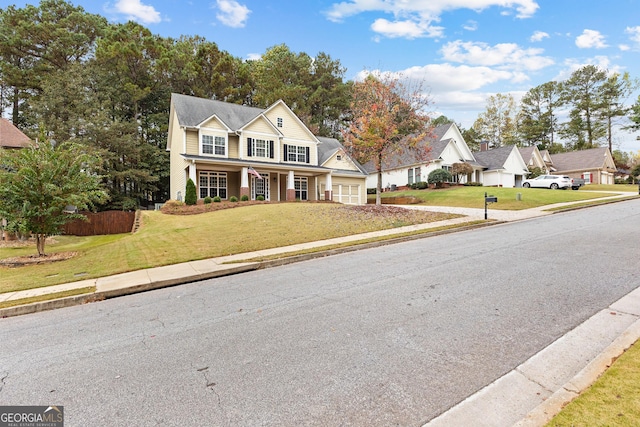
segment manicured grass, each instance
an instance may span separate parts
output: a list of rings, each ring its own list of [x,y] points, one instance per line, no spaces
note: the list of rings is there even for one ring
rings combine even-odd
[[[399,209],[406,213],[395,215],[377,214],[373,206],[363,209],[328,203],[280,203],[239,207],[195,215],[170,215],[146,210],[142,216],[142,226],[137,233],[111,236],[79,237],[63,236],[56,238],[57,243],[46,245],[47,253],[74,251],[79,254],[68,260],[45,264],[20,267],[0,267],[0,293],[41,287],[99,277],[146,268],[226,255],[234,254],[391,228],[446,219],[456,215]],[[35,253],[35,246],[19,248],[0,248],[0,259]]]
[[[571,202],[611,196],[611,194],[603,191],[615,191],[602,188],[602,192],[595,192],[580,190],[561,190],[514,188],[456,186],[443,189],[410,190],[404,191],[386,192],[382,193],[383,198],[390,197],[411,196],[421,199],[423,204],[433,206],[448,206],[478,208],[484,208],[484,193],[497,197],[499,202],[490,204],[490,209],[515,210],[520,210],[558,203]],[[375,199],[375,195],[369,195],[370,199]],[[518,194],[520,194],[520,200],[518,200]]]
[[[619,358],[614,363],[592,386],[568,405],[555,417],[548,423],[546,427],[581,427],[604,426],[636,426],[640,424],[640,373],[640,344],[637,342]]]
[[[90,287],[80,288],[61,292],[43,295],[20,299],[0,302],[0,308],[7,308],[16,306],[21,305],[28,304],[55,299],[86,294],[96,292],[96,286],[92,286]]]

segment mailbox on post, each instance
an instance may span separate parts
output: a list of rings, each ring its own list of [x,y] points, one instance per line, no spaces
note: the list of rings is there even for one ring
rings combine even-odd
[[[488,196],[486,192],[485,193],[485,205],[484,219],[487,220],[488,218],[487,211],[487,207],[488,203],[495,203],[498,201],[496,196]]]

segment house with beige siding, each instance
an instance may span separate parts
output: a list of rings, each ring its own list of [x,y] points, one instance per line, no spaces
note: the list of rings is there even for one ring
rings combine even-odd
[[[607,147],[598,147],[598,148],[560,153],[551,155],[554,171],[553,173],[559,175],[566,175],[572,178],[581,178],[585,180],[587,184],[614,184],[617,169],[611,153]]]
[[[257,108],[179,94],[172,94],[167,149],[170,153],[170,199],[184,200],[187,180],[191,178],[196,185],[198,199],[217,196],[224,200],[234,196],[240,199],[243,195],[252,200],[262,197],[269,201],[318,200],[329,200],[351,204],[366,204],[366,173],[359,163],[349,157],[340,143],[336,139],[316,137],[282,100],[278,101],[266,109]]]
[[[525,162],[529,170],[536,168],[538,168],[543,171],[543,174],[547,174],[551,173],[551,160],[547,151],[543,154],[538,148],[538,147],[534,145],[532,146],[524,147],[520,147],[519,150],[521,156]],[[546,153],[547,158],[543,157]]]

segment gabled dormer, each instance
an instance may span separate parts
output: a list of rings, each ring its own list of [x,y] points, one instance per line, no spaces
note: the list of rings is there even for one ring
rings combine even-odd
[[[209,157],[229,158],[229,136],[233,131],[215,114],[205,120],[200,124],[196,126],[198,133],[198,155]]]

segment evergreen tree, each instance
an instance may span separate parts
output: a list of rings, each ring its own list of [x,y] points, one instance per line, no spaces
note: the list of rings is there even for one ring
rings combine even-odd
[[[558,123],[557,111],[562,104],[562,87],[560,83],[552,81],[533,88],[527,92],[521,101],[520,108],[518,133],[523,145],[537,145],[539,149],[543,150],[554,144]]]
[[[196,188],[195,184],[192,179],[188,178],[186,185],[185,196],[185,204],[188,205],[195,205],[197,202],[197,197]]]
[[[607,79],[606,72],[593,65],[587,65],[573,72],[571,77],[564,83],[563,100],[572,107],[569,114],[569,121],[563,124],[561,131],[562,136],[567,140],[566,144],[568,149],[579,150],[597,147],[607,134],[606,122],[602,118],[601,111],[603,107],[602,88]]]

